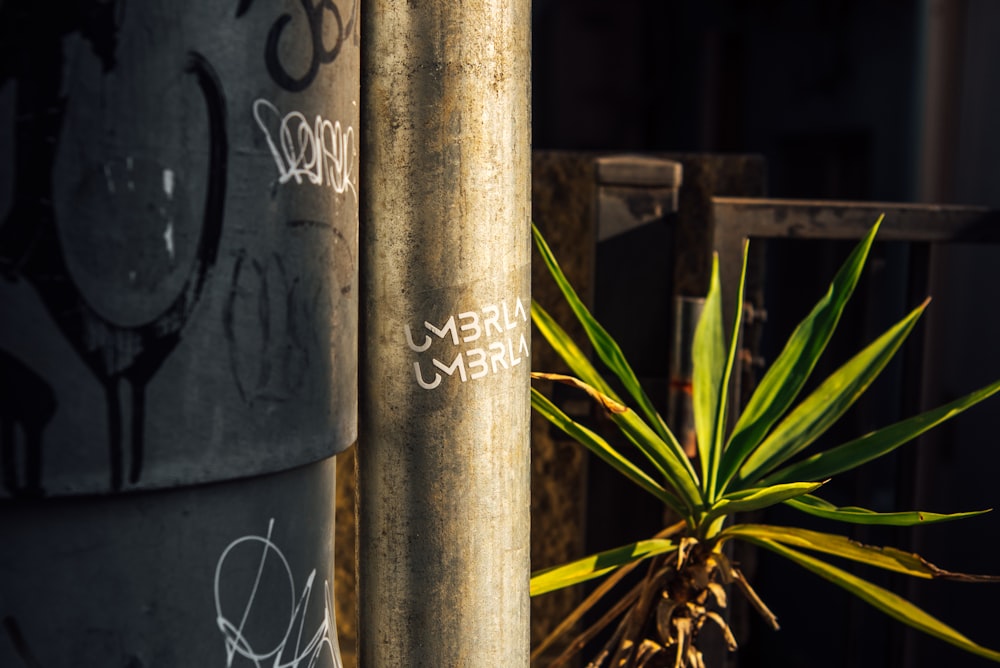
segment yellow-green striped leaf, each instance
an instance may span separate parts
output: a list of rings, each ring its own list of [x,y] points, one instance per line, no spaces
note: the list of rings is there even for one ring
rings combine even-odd
[[[677,549],[677,543],[666,539],[649,539],[588,556],[566,564],[541,570],[532,574],[530,581],[530,596],[536,596],[603,576],[629,563],[672,551]]]
[[[858,244],[837,273],[826,294],[814,307],[807,317],[800,322],[786,343],[784,348],[768,369],[752,394],[737,422],[729,439],[720,472],[721,488],[725,487],[749,454],[759,445],[768,431],[792,404],[810,375],[834,331],[860,277],[870,249],[884,216],[880,216],[863,240]]]
[[[850,506],[846,507],[838,507],[820,498],[807,494],[799,497],[785,500],[785,504],[802,512],[815,516],[840,522],[865,525],[910,526],[943,522],[968,518],[988,513],[992,509],[946,514],[933,513],[922,511],[878,512],[863,508]]]
[[[598,402],[620,430],[657,469],[666,480],[680,495],[688,509],[686,517],[704,505],[699,487],[697,475],[676,439],[664,441],[633,411],[578,379],[564,375],[533,372],[532,377],[556,381],[571,385],[585,391],[594,401]]]
[[[564,274],[537,226],[533,222],[532,227],[533,237],[542,259],[574,314],[583,327],[598,357],[620,380],[647,420],[662,438],[667,439],[667,426],[650,401],[617,343],[592,315],[580,298]]]
[[[947,571],[932,564],[918,555],[889,547],[881,547],[865,545],[843,536],[793,527],[753,524],[739,524],[724,529],[720,535],[722,540],[737,537],[747,540],[764,540],[808,549],[840,557],[886,570],[902,573],[910,576],[927,579],[937,578],[973,582],[991,582],[1000,581],[997,577],[965,574]]]
[[[592,364],[588,356],[539,303],[532,299],[531,310],[531,315],[534,325],[569,368],[573,374],[610,397],[620,401],[616,394]]]
[[[715,518],[734,514],[740,512],[749,512],[772,506],[814,491],[825,483],[819,482],[807,482],[805,483],[791,483],[740,491],[724,496],[711,506],[703,522],[709,522]]]
[[[690,513],[683,502],[664,488],[645,472],[625,457],[598,435],[583,425],[578,423],[564,413],[542,393],[532,386],[531,391],[532,408],[551,423],[592,452],[601,459],[642,489],[666,504],[684,517]]]
[[[736,305],[728,352],[725,345],[718,260],[717,254],[713,256],[712,272],[709,292],[698,324],[695,331],[693,345],[693,407],[704,494],[708,502],[716,501],[719,484],[719,472],[723,451],[727,421],[728,391],[738,352],[748,256],[748,242],[744,243],[736,300]]]
[[[770,484],[800,480],[816,480],[828,478],[842,472],[850,470],[884,455],[903,445],[932,428],[996,393],[1000,388],[1000,380],[939,407],[901,421],[844,444],[813,455],[765,477],[762,482]]]
[[[749,457],[739,471],[737,488],[742,488],[755,483],[782,463],[808,446],[850,408],[886,366],[912,329],[927,305],[925,301],[837,370],[783,419]]]
[[[861,599],[891,617],[913,628],[940,639],[970,653],[1000,663],[1000,652],[985,647],[974,642],[970,639],[910,602],[894,593],[814,557],[802,553],[775,542],[764,539],[748,539],[753,542],[800,565]]]
[[[692,351],[693,371],[693,413],[701,478],[707,501],[712,501],[710,486],[715,446],[717,425],[725,407],[719,403],[720,389],[723,385],[726,356],[722,317],[721,291],[719,275],[718,254],[713,255],[709,290],[694,334]]]

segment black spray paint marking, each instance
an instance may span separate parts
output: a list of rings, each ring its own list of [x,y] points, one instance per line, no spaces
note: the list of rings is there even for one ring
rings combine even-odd
[[[318,377],[324,356],[333,355],[332,334],[314,323],[328,323],[335,328],[340,321],[338,314],[342,300],[354,289],[348,277],[354,277],[355,268],[351,248],[343,234],[333,225],[319,221],[302,219],[288,222],[285,227],[312,235],[303,238],[303,247],[309,249],[309,254],[297,262],[291,262],[274,252],[260,256],[252,255],[245,248],[236,252],[229,290],[222,314],[222,325],[227,344],[230,369],[241,398],[250,405],[260,401],[281,403],[307,392],[309,379]]]
[[[43,432],[57,409],[57,402],[51,386],[33,370],[9,353],[0,348],[0,468],[3,472],[3,485],[12,496],[39,497],[44,495],[42,484],[42,460]],[[22,455],[20,466],[17,454],[19,441]],[[18,470],[24,470],[19,477]]]
[[[23,662],[26,668],[42,668],[42,665],[31,651],[29,646],[15,619],[12,617],[8,616],[3,618],[3,626],[18,656]]]
[[[281,62],[278,54],[283,32],[293,19],[291,14],[282,14],[271,27],[268,34],[265,52],[265,61],[267,69],[273,80],[281,87],[292,92],[301,92],[310,86],[318,74],[321,65],[333,63],[339,54],[342,46],[355,29],[358,5],[357,0],[351,0],[350,16],[345,21],[338,6],[334,0],[318,0],[315,5],[311,0],[301,0],[303,13],[308,26],[312,51],[309,65],[305,72],[298,78],[289,73]],[[324,20],[332,20],[334,24],[332,31],[335,36],[333,45],[328,48],[324,42]],[[236,14],[238,18],[249,10],[253,0],[240,0]]]
[[[15,198],[8,218],[0,228],[0,274],[10,279],[25,278],[34,288],[61,332],[103,387],[107,409],[111,489],[122,489],[124,478],[122,380],[130,386],[131,404],[130,465],[128,477],[133,484],[141,479],[144,455],[145,387],[179,343],[182,330],[200,298],[209,273],[216,262],[222,227],[227,174],[228,142],[225,124],[225,102],[220,79],[202,55],[191,51],[185,71],[195,77],[206,103],[210,142],[207,188],[200,238],[189,275],[177,296],[159,315],[142,324],[127,327],[108,320],[90,306],[71,276],[55,218],[52,178],[56,147],[61,131],[66,100],[61,97],[62,81],[61,64],[42,85],[18,86],[17,110],[32,120],[18,126],[16,133]],[[21,100],[23,89],[29,99]],[[62,58],[61,46],[55,56]]]

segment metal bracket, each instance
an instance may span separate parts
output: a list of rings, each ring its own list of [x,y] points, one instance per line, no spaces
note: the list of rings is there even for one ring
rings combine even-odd
[[[666,215],[677,211],[679,191],[682,180],[682,167],[679,162],[642,155],[616,155],[598,158],[596,162],[598,241],[603,241],[655,220],[661,219]]]

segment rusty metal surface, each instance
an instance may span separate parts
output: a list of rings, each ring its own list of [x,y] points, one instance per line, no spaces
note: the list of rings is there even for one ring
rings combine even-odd
[[[682,178],[681,163],[647,156],[613,155],[597,157],[596,162],[596,175],[598,186],[597,237],[600,242],[625,233],[649,223],[654,223],[677,210]]]
[[[334,590],[334,602],[342,663],[344,668],[353,668],[357,665],[358,619],[357,576],[357,525],[356,521],[357,495],[356,448],[351,448],[336,455],[335,519]]]
[[[714,196],[712,202],[713,217],[720,233],[733,234],[741,232],[745,235],[766,238],[782,238],[857,239],[863,236],[881,214],[885,214],[885,220],[880,228],[879,238],[883,240],[899,240],[919,242],[996,243],[1000,238],[1000,211],[978,206],[890,202],[861,202]]]
[[[720,254],[721,282],[724,308],[730,309],[737,289],[739,263],[744,239],[792,238],[801,239],[860,239],[883,213],[886,217],[879,230],[879,240],[924,243],[1000,243],[1000,211],[981,207],[958,205],[876,202],[864,202],[725,197],[717,196],[711,200],[711,228],[713,236],[713,248]]]
[[[656,155],[679,162],[683,166],[684,184],[680,192],[675,241],[674,293],[682,296],[703,297],[707,294],[713,244],[712,229],[712,197],[721,196],[763,197],[766,193],[766,164],[763,156],[748,154],[722,154],[665,153]]]
[[[559,564],[584,556],[587,456],[583,449],[549,424],[543,417],[533,413],[531,424],[531,565],[534,570]],[[558,259],[563,270],[586,304],[593,304],[596,221],[596,188],[593,156],[574,152],[535,151],[532,165],[532,215]],[[580,592],[575,588],[553,592],[531,600],[531,644],[536,647],[581,602]],[[578,341],[585,342],[585,336],[540,259],[535,255],[532,264],[532,296]],[[568,372],[564,364],[540,335],[533,331],[532,350],[532,369],[537,371]],[[565,638],[544,655],[548,660],[557,657],[570,639]],[[552,396],[553,383],[535,381],[533,385],[548,396]],[[571,414],[589,413],[589,405],[585,402],[575,411],[565,406]]]

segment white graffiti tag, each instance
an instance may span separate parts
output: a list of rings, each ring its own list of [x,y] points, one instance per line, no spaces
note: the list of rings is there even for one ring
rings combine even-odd
[[[418,385],[425,390],[432,390],[438,387],[444,378],[439,371],[450,377],[456,377],[463,383],[476,380],[514,368],[530,357],[530,333],[527,328],[528,313],[521,298],[483,305],[479,310],[462,311],[451,315],[439,327],[429,320],[423,322],[424,331],[418,328],[416,335],[408,323],[402,326],[407,348],[420,356],[413,362],[414,376]]]
[[[279,172],[279,183],[285,184],[294,179],[296,184],[302,184],[305,178],[310,184],[330,186],[339,194],[350,192],[357,201],[357,193],[352,169],[357,152],[354,128],[349,125],[345,130],[339,121],[330,121],[317,114],[312,125],[303,113],[295,111],[282,115],[275,105],[264,99],[257,99],[253,104],[253,115],[265,138]],[[277,142],[272,132],[276,129]]]
[[[248,535],[234,540],[223,551],[216,565],[214,584],[217,624],[225,639],[227,668],[232,667],[239,656],[257,668],[341,668],[329,582],[325,581],[322,615],[310,614],[310,601],[317,570],[312,569],[297,600],[290,566],[282,551],[271,539],[274,522],[271,518],[266,536]],[[235,615],[227,615],[225,600],[241,600]],[[275,629],[270,622],[276,617],[288,613],[288,621]],[[310,637],[306,630],[307,617],[318,626]],[[268,598],[257,607],[267,610],[254,610],[258,595]],[[287,606],[283,601],[287,586]]]

